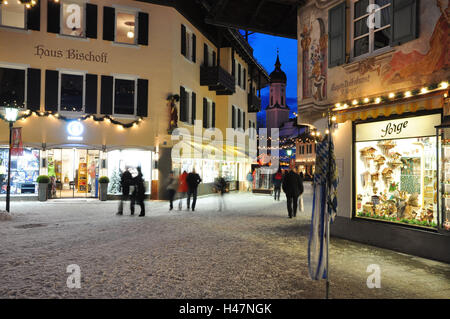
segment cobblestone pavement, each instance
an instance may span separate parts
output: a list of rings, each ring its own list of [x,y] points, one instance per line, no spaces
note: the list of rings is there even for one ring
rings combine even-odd
[[[310,227],[311,195],[309,191],[305,196],[306,213],[288,220],[284,200],[277,202],[267,195],[241,193],[227,194],[227,212],[217,212],[217,199],[213,196],[199,198],[196,211],[168,211],[168,203],[161,201],[146,202],[147,217],[130,217],[127,210],[123,216],[115,216],[117,201],[100,202],[96,200],[54,200],[47,202],[12,202],[13,220],[0,222],[0,298],[325,298],[325,282],[310,281],[307,266],[307,246]],[[450,298],[450,265],[343,240],[332,237],[330,252],[330,298]],[[66,266],[77,263],[81,269],[81,289],[68,289],[66,283],[67,279]],[[381,269],[381,289],[367,289],[367,266],[371,264],[378,264]]]

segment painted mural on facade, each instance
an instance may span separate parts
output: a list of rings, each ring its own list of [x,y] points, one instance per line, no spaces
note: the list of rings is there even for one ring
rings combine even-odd
[[[450,55],[448,48],[450,15],[449,0],[438,0],[420,1],[419,13],[420,17],[420,27],[419,38],[401,45],[386,49],[381,53],[371,55],[364,59],[356,59],[338,67],[328,68],[327,55],[327,35],[325,31],[328,27],[328,10],[341,1],[329,0],[314,0],[309,3],[299,15],[299,60],[301,83],[299,90],[300,106],[332,104],[344,100],[348,100],[412,88],[422,85],[427,85],[447,79],[449,75]]]
[[[302,66],[302,75],[303,79],[302,84],[302,95],[304,99],[313,98],[317,101],[322,101],[326,99],[327,91],[327,51],[328,37],[325,31],[325,26],[324,21],[320,18],[313,18],[308,23],[303,25],[303,31],[301,34]]]

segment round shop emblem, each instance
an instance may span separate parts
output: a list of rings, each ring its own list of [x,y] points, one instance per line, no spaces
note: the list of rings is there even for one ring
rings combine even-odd
[[[68,124],[67,129],[69,136],[68,138],[71,139],[81,140],[82,138],[81,136],[84,130],[84,128],[82,124],[79,122],[77,121],[73,121]]]

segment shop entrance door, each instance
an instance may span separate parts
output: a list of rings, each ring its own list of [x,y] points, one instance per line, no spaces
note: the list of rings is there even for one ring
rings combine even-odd
[[[53,149],[48,151],[48,173],[51,179],[52,194],[52,198],[98,197],[98,179],[100,151],[96,150],[78,149],[75,148],[71,149]]]

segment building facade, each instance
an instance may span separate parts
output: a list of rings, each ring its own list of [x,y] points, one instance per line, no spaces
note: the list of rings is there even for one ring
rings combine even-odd
[[[118,179],[121,170],[128,166],[142,168],[148,193],[154,198],[165,198],[165,181],[170,171],[197,170],[206,184],[211,183],[219,174],[226,176],[236,189],[245,179],[246,166],[250,165],[250,143],[256,143],[256,134],[248,134],[249,128],[256,129],[256,113],[259,109],[257,90],[267,84],[268,75],[253,57],[251,48],[236,31],[204,24],[201,6],[185,11],[182,5],[153,2],[129,1],[63,1],[43,0],[28,8],[23,4],[11,1],[2,3],[0,7],[0,106],[15,104],[21,107],[20,118],[13,127],[21,127],[23,150],[22,156],[12,156],[11,193],[18,196],[37,194],[36,177],[43,173],[54,178],[54,197],[98,197],[98,177],[107,175],[110,179],[109,194],[120,194]],[[8,124],[2,121],[0,134],[2,143],[0,168],[1,194],[5,194],[8,146]],[[227,128],[231,128],[228,135],[239,135],[238,142],[228,143]],[[212,135],[219,146],[210,152]],[[205,156],[206,150],[213,155],[213,160]],[[183,154],[176,153],[182,143]],[[221,136],[206,132],[224,132]],[[207,184],[201,192],[209,192]],[[196,17],[189,10],[196,11]]]
[[[338,188],[338,216],[331,229],[335,235],[417,255],[449,262],[450,239],[448,230],[447,171],[445,164],[447,160],[445,122],[448,106],[448,87],[450,59],[448,47],[449,1],[344,0],[308,1],[298,12],[298,72],[299,122],[311,125],[324,134],[327,127],[327,115],[329,111],[334,122],[331,133],[335,144],[335,153],[340,181]]]

